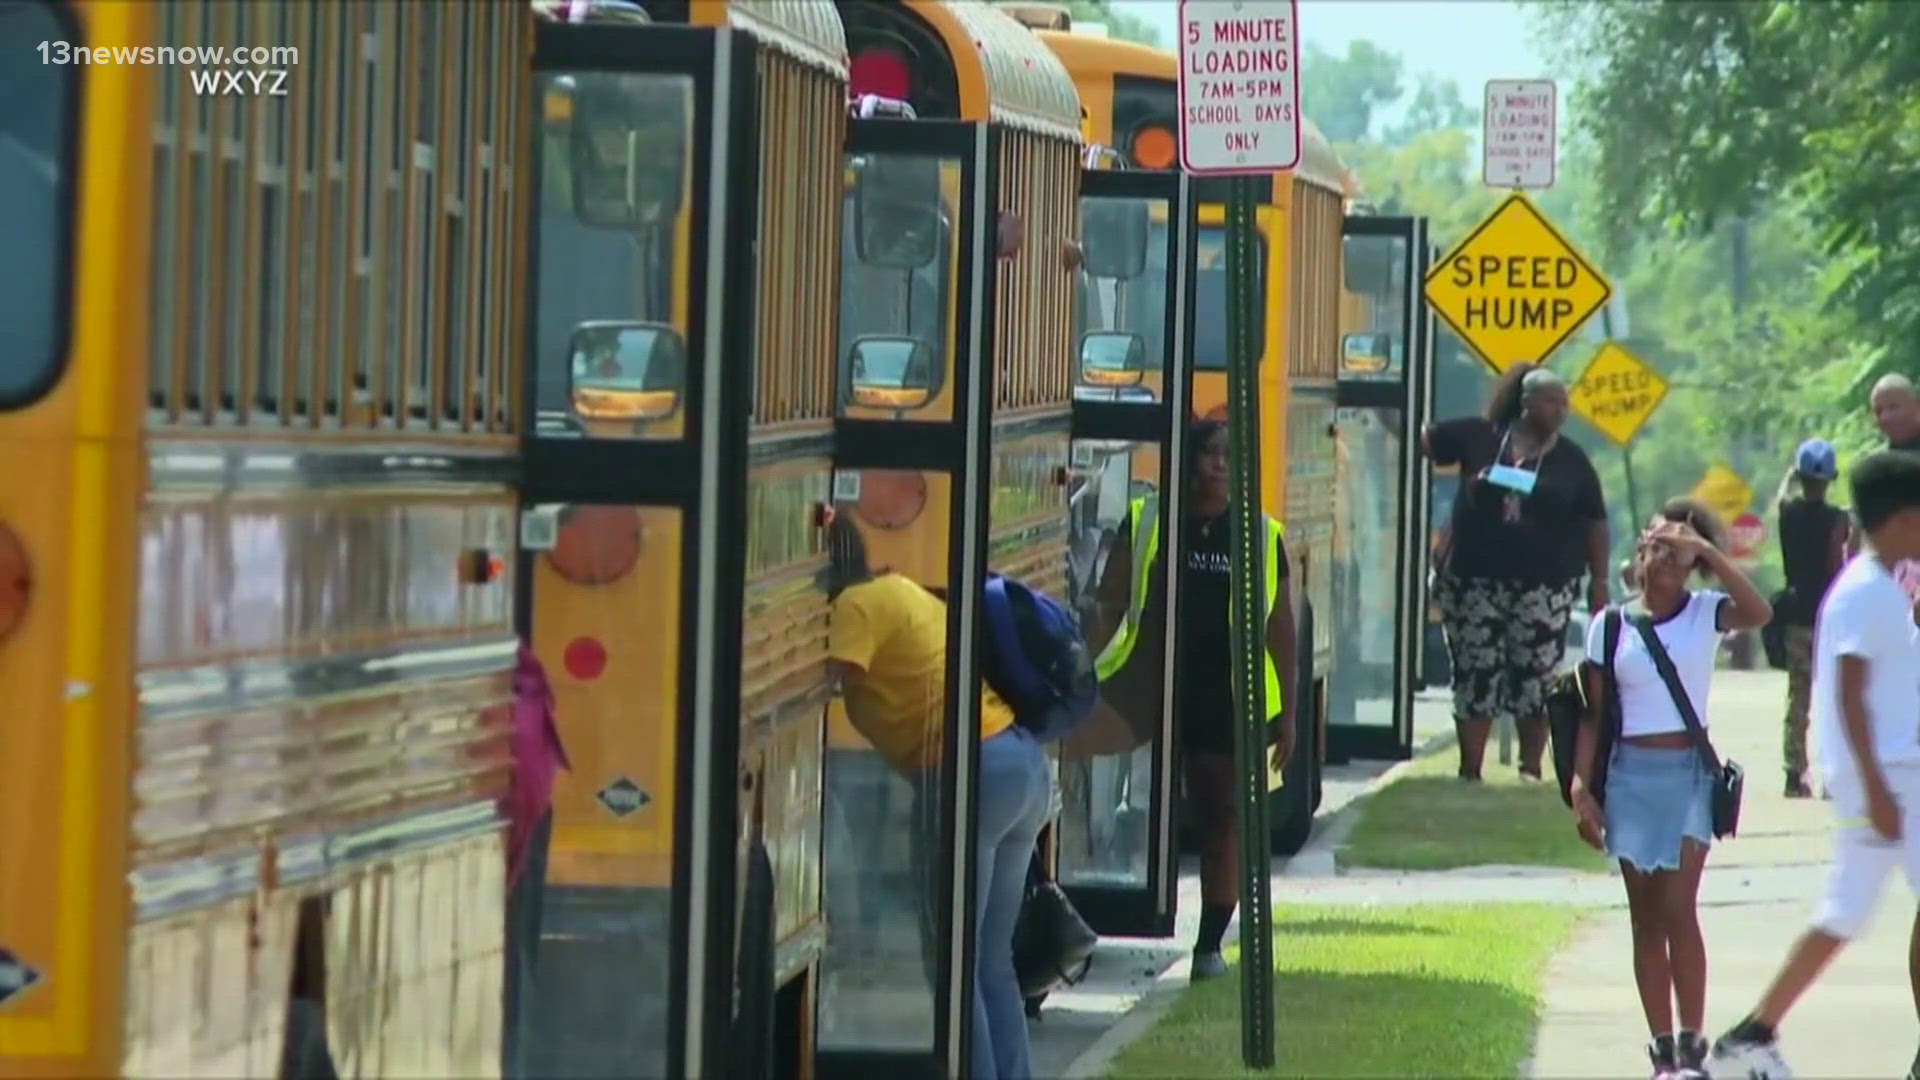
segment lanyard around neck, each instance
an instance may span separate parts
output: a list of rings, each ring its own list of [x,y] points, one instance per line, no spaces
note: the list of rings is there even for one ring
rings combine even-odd
[[[1546,454],[1552,450],[1557,441],[1558,435],[1554,434],[1544,443],[1531,458],[1533,465],[1532,471],[1537,475]],[[1502,438],[1496,453],[1495,465],[1506,464],[1506,452],[1511,442],[1511,425],[1503,428]],[[1529,458],[1523,457],[1513,462],[1512,467],[1523,470]]]

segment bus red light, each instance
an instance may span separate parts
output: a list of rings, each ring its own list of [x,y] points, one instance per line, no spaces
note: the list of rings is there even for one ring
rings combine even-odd
[[[911,100],[912,78],[911,66],[905,58],[893,50],[879,47],[869,47],[853,57],[849,73],[849,96],[856,99],[864,94],[872,94],[892,100],[907,101]]]

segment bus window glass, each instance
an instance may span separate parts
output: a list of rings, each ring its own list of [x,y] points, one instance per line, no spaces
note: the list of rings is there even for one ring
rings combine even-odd
[[[1090,259],[1077,277],[1076,330],[1080,359],[1075,397],[1080,400],[1159,401],[1163,382],[1167,317],[1167,208],[1164,201],[1091,196],[1082,200],[1082,224],[1087,227],[1142,219],[1150,221],[1137,240],[1127,237],[1129,253],[1136,242],[1145,248],[1129,266],[1124,258]],[[1099,270],[1134,271],[1124,277],[1103,277]]]
[[[564,437],[678,439],[683,435],[691,253],[690,167],[693,138],[694,85],[688,76],[629,73],[544,73],[539,88],[542,125],[536,292],[537,409],[540,434]]]
[[[958,249],[955,238],[961,172],[957,160],[902,154],[857,154],[847,160],[848,193],[842,226],[839,361],[839,397],[842,414],[853,418],[940,421],[952,419],[952,348]]]
[[[51,387],[64,361],[73,172],[70,124],[77,68],[69,63],[44,61],[40,48],[63,49],[78,44],[78,34],[41,0],[0,2],[0,100],[22,106],[0,110],[0,236],[7,239],[0,256],[0,408],[25,405]]]
[[[1135,559],[1157,528],[1161,449],[1153,443],[1077,440],[1072,447],[1070,574],[1067,595],[1098,661],[1101,705],[1086,724],[1072,732],[1061,744],[1058,881],[1067,887],[1131,889],[1146,888],[1156,785],[1155,745],[1162,729],[1166,629],[1163,598],[1146,587],[1154,578]]]
[[[1196,369],[1225,370],[1227,354],[1227,286],[1225,229],[1221,225],[1203,225],[1199,230],[1196,254],[1196,294],[1193,324],[1195,330],[1193,359]],[[1255,289],[1261,306],[1254,321],[1254,343],[1257,356],[1264,354],[1266,346],[1267,239],[1262,235],[1257,240],[1255,257],[1257,282]]]
[[[1404,349],[1407,243],[1403,236],[1363,235],[1344,237],[1344,273],[1342,305],[1341,379],[1397,380],[1401,378]]]

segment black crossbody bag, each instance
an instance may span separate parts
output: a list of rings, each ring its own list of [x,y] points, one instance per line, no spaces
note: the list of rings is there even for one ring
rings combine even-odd
[[[1743,793],[1744,773],[1738,764],[1720,759],[1710,742],[1669,654],[1658,637],[1651,620],[1644,616],[1637,616],[1632,621],[1670,694],[1712,782],[1711,799],[1712,829],[1715,839],[1736,836]]]

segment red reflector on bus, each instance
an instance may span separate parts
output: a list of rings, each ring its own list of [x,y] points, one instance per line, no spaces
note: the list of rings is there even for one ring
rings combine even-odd
[[[849,94],[853,99],[865,94],[873,94],[893,100],[907,101],[911,99],[912,76],[911,67],[906,59],[893,50],[879,47],[869,47],[853,57],[849,73]]]

